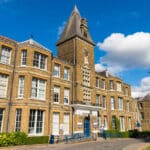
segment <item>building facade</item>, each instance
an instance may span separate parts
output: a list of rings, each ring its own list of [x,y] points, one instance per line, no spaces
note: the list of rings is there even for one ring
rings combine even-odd
[[[150,130],[150,93],[148,94],[144,97],[143,98],[138,100],[137,103],[138,103],[138,107],[140,114],[140,121],[142,130],[144,131],[148,130],[146,131]]]
[[[120,131],[126,131],[134,128],[135,121],[134,117],[133,100],[131,96],[131,90],[130,85],[126,84],[120,78],[113,76],[106,70],[102,72],[96,72],[94,64],[94,48],[95,44],[92,39],[89,32],[87,22],[85,18],[81,18],[80,14],[76,6],[75,6],[60,38],[57,43],[58,56],[54,57],[51,51],[32,39],[22,42],[17,42],[4,36],[0,36],[0,132],[4,132],[21,131],[26,132],[29,136],[50,135],[52,134],[57,135],[66,135],[74,133],[84,133],[85,136],[89,136],[92,133],[97,133],[101,125],[106,129],[114,129],[116,125],[115,120],[117,117],[120,122]]]

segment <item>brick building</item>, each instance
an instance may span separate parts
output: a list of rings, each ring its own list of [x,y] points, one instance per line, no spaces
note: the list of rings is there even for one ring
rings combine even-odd
[[[94,132],[94,133],[98,132],[100,126],[104,125],[105,129],[110,129],[115,128],[115,118],[120,119],[120,130],[125,131],[134,128],[135,121],[133,115],[133,100],[131,96],[131,92],[130,85],[126,84],[120,78],[113,76],[106,70],[102,72],[96,72],[94,65],[94,48],[95,44],[92,39],[89,32],[87,22],[85,18],[81,18],[80,14],[76,6],[75,6],[60,38],[57,43],[58,57],[54,57],[51,51],[32,39],[22,42],[17,42],[4,36],[0,36],[0,132],[25,131],[29,136],[48,135],[52,134],[57,135],[62,135],[76,133],[83,133],[87,136]]]
[[[143,130],[150,130],[150,93],[148,94],[142,98],[138,100],[137,101],[140,114],[140,121],[142,129]]]

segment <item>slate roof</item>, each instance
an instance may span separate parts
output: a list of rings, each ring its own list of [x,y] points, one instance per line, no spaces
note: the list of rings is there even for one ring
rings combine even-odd
[[[51,51],[49,49],[37,42],[31,38],[30,39],[19,43],[19,44],[23,44],[32,45],[46,50]]]
[[[143,97],[145,98],[141,99],[145,101],[146,99],[146,101],[149,100],[150,100],[150,93],[149,93],[145,96]]]
[[[87,33],[87,37],[85,37],[81,31],[81,19],[82,19],[80,15],[80,13],[77,7],[75,6],[67,23],[61,36],[56,45],[58,45],[76,36],[77,36],[87,41],[88,42],[89,42],[94,45],[95,45],[88,31]]]

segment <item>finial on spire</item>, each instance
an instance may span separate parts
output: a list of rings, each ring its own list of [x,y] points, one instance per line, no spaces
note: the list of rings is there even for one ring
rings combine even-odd
[[[74,12],[79,13],[79,11],[76,4],[75,5],[73,11]]]

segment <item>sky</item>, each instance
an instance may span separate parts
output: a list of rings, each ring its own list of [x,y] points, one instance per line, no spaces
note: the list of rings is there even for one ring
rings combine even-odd
[[[26,40],[33,36],[33,39],[46,47],[52,51],[55,56],[57,56],[57,52],[56,43],[59,38],[68,19],[76,3],[82,18],[87,18],[88,22],[89,30],[92,37],[96,44],[94,52],[95,54],[95,69],[98,71],[102,71],[106,69],[112,74],[117,76],[124,80],[124,82],[131,85],[132,89],[132,96],[135,97],[143,96],[150,92],[150,10],[149,12],[150,0],[42,0],[0,0],[0,35],[8,37],[19,42],[25,41]]]

